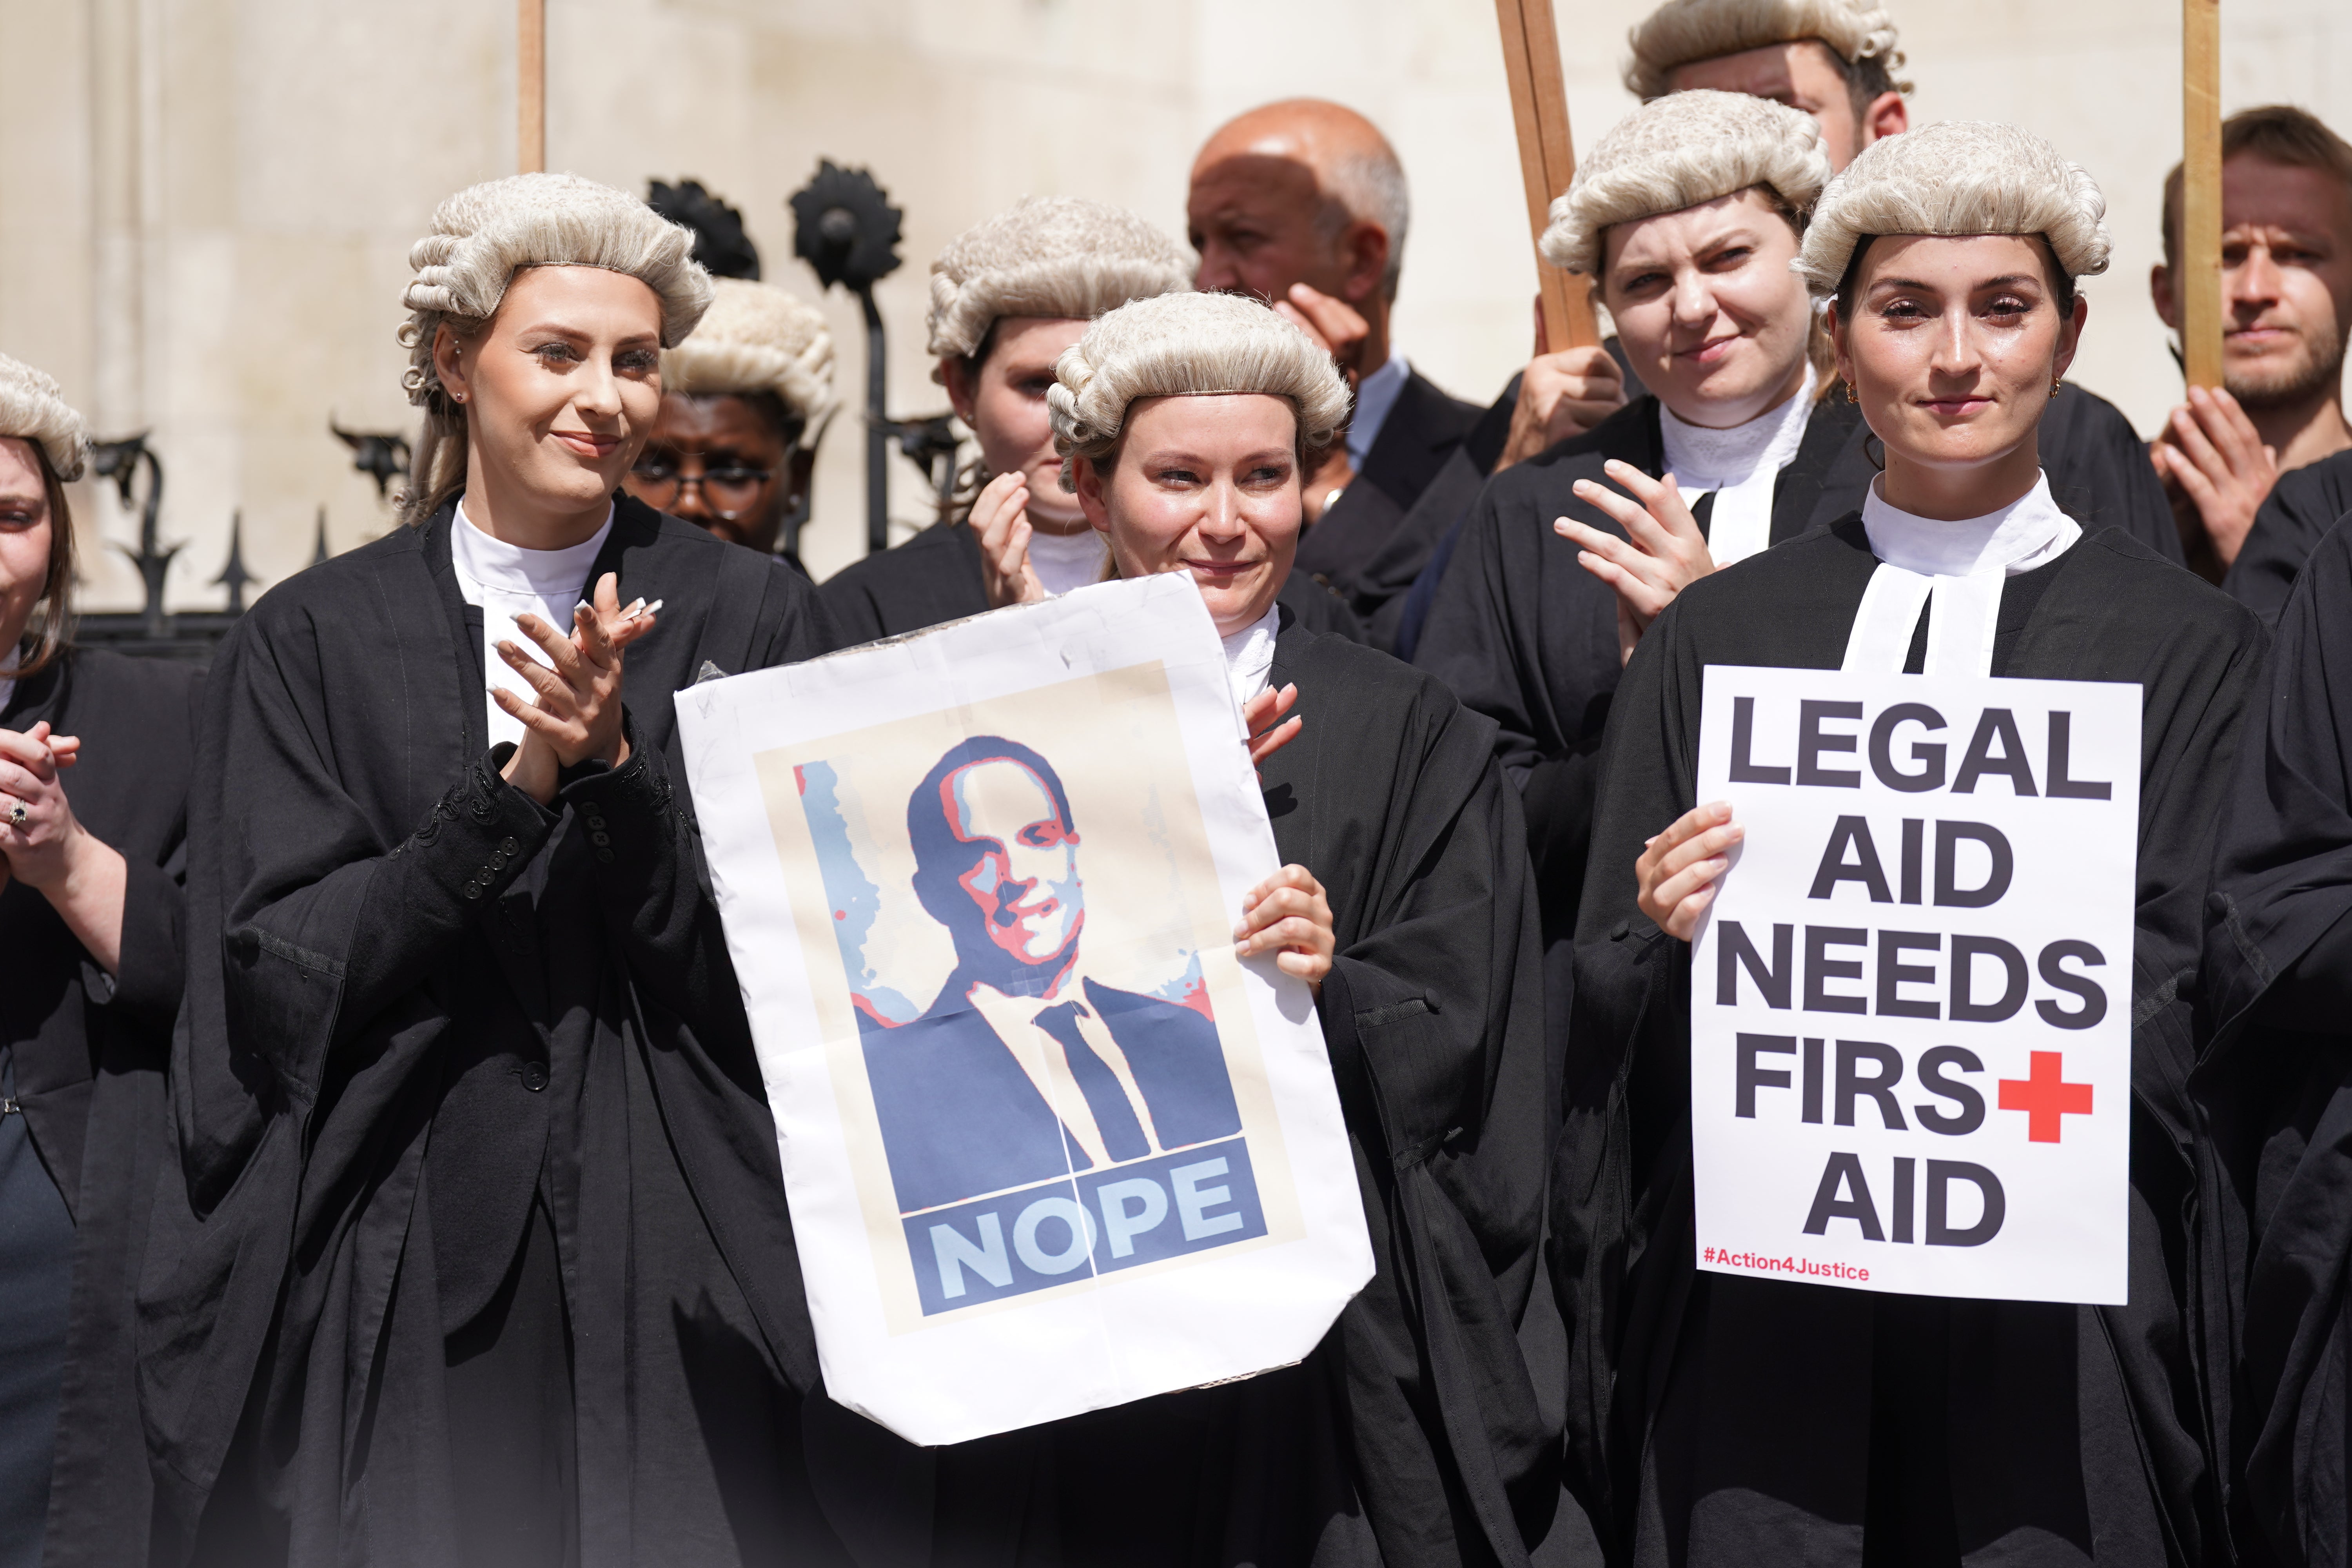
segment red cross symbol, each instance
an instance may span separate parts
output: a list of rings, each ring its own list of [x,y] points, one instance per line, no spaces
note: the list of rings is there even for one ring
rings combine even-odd
[[[2063,1114],[2068,1113],[2089,1114],[2093,1105],[2093,1086],[2063,1082],[2062,1052],[2031,1051],[2030,1077],[2026,1079],[2002,1079],[1999,1081],[1999,1108],[2025,1110],[2029,1117],[2029,1142],[2060,1142]]]

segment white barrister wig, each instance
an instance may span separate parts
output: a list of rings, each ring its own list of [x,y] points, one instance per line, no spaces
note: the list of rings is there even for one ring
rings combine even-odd
[[[38,445],[60,482],[72,482],[81,476],[89,438],[84,418],[64,400],[58,384],[47,374],[5,355],[0,355],[0,437],[20,438]]]
[[[1152,225],[1117,205],[1085,198],[1032,197],[961,234],[944,248],[931,267],[929,352],[936,357],[968,357],[979,350],[994,321],[1005,315],[1089,320],[1131,301],[1191,289],[1192,263],[1183,249]]]
[[[692,257],[692,231],[664,219],[633,195],[572,174],[524,174],[477,184],[450,196],[436,210],[428,234],[412,246],[408,258],[415,274],[402,299],[412,313],[400,336],[411,351],[411,366],[403,380],[413,404],[430,405],[442,399],[440,383],[431,367],[434,339],[440,325],[478,326],[493,316],[515,272],[534,266],[585,266],[624,273],[644,281],[661,300],[665,348],[687,339],[711,303],[711,279]]]
[[[1126,304],[1097,318],[1078,342],[1060,355],[1047,399],[1056,449],[1064,458],[1064,483],[1074,489],[1073,458],[1100,461],[1116,448],[1129,408],[1139,399],[1174,395],[1261,394],[1286,398],[1297,414],[1298,445],[1305,455],[1319,454],[1336,439],[1349,412],[1349,390],[1327,351],[1266,304],[1234,295],[1185,292],[1167,294]]]
[[[1821,42],[1851,65],[1868,58],[1879,59],[1891,75],[1904,64],[1895,25],[1885,10],[1859,0],[1668,0],[1628,33],[1633,53],[1623,70],[1624,86],[1645,101],[1668,94],[1671,72],[1685,65],[1774,45],[1811,40]],[[1896,89],[1908,91],[1909,83],[1895,81]]]
[[[1949,121],[1881,139],[1864,150],[1830,184],[1816,207],[1795,267],[1817,300],[1835,294],[1859,242],[1878,236],[2038,236],[2043,237],[2069,279],[2104,272],[2111,254],[2104,196],[2091,175],[2039,136],[2012,126],[1982,121]]]
[[[777,286],[746,279],[713,279],[711,306],[684,342],[662,353],[663,385],[668,392],[746,395],[772,393],[803,425],[801,446],[812,446],[834,405],[834,345],[823,314]]]
[[[1817,122],[1808,114],[1748,94],[1692,89],[1643,104],[1611,129],[1579,163],[1570,190],[1553,202],[1539,247],[1547,261],[1575,273],[1598,273],[1606,228],[1681,210],[1754,187],[1766,187],[1800,217],[1812,207],[1831,174]]]

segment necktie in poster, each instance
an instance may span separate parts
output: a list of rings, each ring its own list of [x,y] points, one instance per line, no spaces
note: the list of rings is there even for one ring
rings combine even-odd
[[[1691,1094],[1699,1267],[1714,1271],[1910,1294],[2091,1303],[2126,1300],[2140,691],[2137,686],[1709,666],[1706,670],[1696,799],[1728,801],[1746,831],[1692,946]]]
[[[1297,1362],[1372,1271],[1360,1198],[1312,996],[1267,961],[1236,962],[1231,935],[1244,893],[1279,866],[1213,626],[1189,581],[1160,577],[1098,586],[803,664],[701,684],[677,699],[696,808],[771,1107],[828,1393],[919,1444],[955,1442]]]

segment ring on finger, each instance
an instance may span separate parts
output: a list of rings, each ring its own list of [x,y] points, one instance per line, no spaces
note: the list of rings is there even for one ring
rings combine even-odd
[[[19,799],[12,799],[6,812],[6,819],[12,826],[22,829],[28,824],[29,813],[26,803]]]

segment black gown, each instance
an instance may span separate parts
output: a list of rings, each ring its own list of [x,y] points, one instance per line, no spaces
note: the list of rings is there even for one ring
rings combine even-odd
[[[2084,538],[2052,563],[2006,580],[1990,668],[1994,676],[2140,683],[2143,747],[2134,972],[2129,1305],[2097,1307],[1904,1297],[1696,1271],[1689,1114],[1689,951],[1639,913],[1632,868],[1646,839],[1693,806],[1702,669],[1708,664],[1837,668],[1874,561],[1857,514],[1696,583],[1652,625],[1626,669],[1602,748],[1599,809],[1580,921],[1566,1116],[1551,1201],[1555,1279],[1571,1326],[1568,1465],[1615,1563],[2200,1563],[2220,1559],[2210,1403],[2200,1394],[2198,1335],[2227,1310],[2228,1290],[2200,1250],[2221,1184],[2188,1089],[2206,874],[2243,710],[2256,700],[2265,637],[2249,612],[2113,528]]]
[[[831,576],[818,591],[843,647],[906,634],[989,611],[977,533],[961,521],[934,524],[887,551],[864,558]],[[1363,641],[1362,627],[1342,601],[1305,574],[1294,569],[1279,593],[1279,601],[1309,629]]]
[[[1525,1563],[1557,1500],[1557,1430],[1541,1416],[1515,1336],[1535,1279],[1549,1124],[1532,900],[1515,799],[1492,762],[1490,728],[1423,675],[1339,637],[1309,633],[1285,611],[1270,679],[1297,684],[1303,732],[1265,763],[1261,775],[1279,854],[1323,880],[1334,912],[1338,958],[1319,1004],[1371,1234],[1377,1274],[1304,1363],[1238,1383],[1152,1398],[971,1444],[924,1451],[844,1415],[811,1463],[866,1568],[991,1563],[1030,1568],[1433,1568],[1463,1563]]]
[[[733,673],[823,652],[831,634],[798,574],[624,496],[591,578],[616,571],[622,598],[662,598],[659,625],[626,655],[628,760],[570,770],[551,810],[501,782],[488,742],[480,654],[450,563],[451,510],[304,573],[264,596],[225,643],[210,678],[191,807],[190,984],[171,1068],[180,1153],[157,1197],[142,1310],[142,1393],[157,1473],[160,1556],[223,1563],[837,1563],[841,1553],[809,1490],[800,1434],[816,1367],[773,1136],[734,975],[702,875],[670,700],[709,663]]]
[[[1444,575],[1414,663],[1444,681],[1467,707],[1496,721],[1504,771],[1520,786],[1549,941],[1564,940],[1574,923],[1593,807],[1595,758],[1621,669],[1614,592],[1578,563],[1579,547],[1555,533],[1552,521],[1564,515],[1622,539],[1625,531],[1604,512],[1575,497],[1572,486],[1582,479],[1622,493],[1603,473],[1608,460],[1623,461],[1655,478],[1665,469],[1659,402],[1645,394],[1583,437],[1563,442],[1496,477],[1481,492]],[[1776,545],[1858,509],[1874,473],[1858,406],[1835,394],[1812,410],[1800,449],[1775,484],[1770,536]],[[1704,533],[1711,519],[1711,495],[1694,509]]]
[[[2339,524],[2319,540],[2283,609],[2269,676],[2265,721],[2250,725],[2229,805],[2209,910],[2206,957],[2210,1013],[2217,1029],[2199,1078],[2245,1208],[2251,1232],[2223,1252],[2246,1280],[2233,1431],[2247,1551],[2264,1542],[2284,1564],[2342,1564],[2352,1552],[2352,1455],[2347,1455],[2352,1300],[2346,1289],[2352,1232],[2352,730],[2346,700],[2352,676],[2352,531]]]
[[[2255,611],[2268,625],[2276,625],[2300,572],[2320,540],[2352,507],[2352,448],[2282,475],[2259,510],[2237,557],[2222,582],[2223,590]]]
[[[40,892],[11,880],[0,893],[0,952],[7,955],[0,1002],[0,1089],[17,1108],[0,1116],[0,1564],[144,1563],[150,1496],[133,1364],[134,1294],[157,1168],[168,1142],[163,1073],[182,986],[185,809],[194,748],[194,672],[190,667],[79,650],[16,685],[0,727],[23,732],[42,721],[83,742],[78,761],[60,779],[81,826],[125,858],[126,883],[118,973],[109,978]]]

